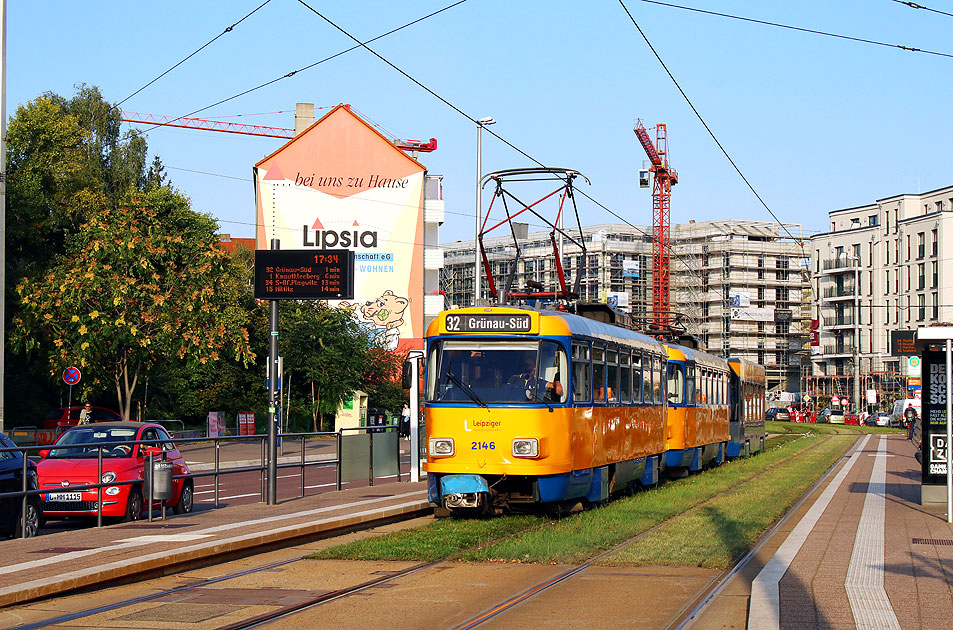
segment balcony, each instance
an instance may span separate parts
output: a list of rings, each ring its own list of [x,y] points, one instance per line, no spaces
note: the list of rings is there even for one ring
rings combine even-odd
[[[821,356],[828,358],[835,357],[850,357],[854,356],[855,345],[846,341],[842,343],[826,344],[821,347]]]
[[[444,308],[445,299],[443,295],[424,295],[424,317],[430,317],[438,315]]]
[[[821,294],[823,299],[829,300],[848,299],[853,299],[856,295],[853,286],[839,287],[833,286],[823,287]]]
[[[834,329],[844,327],[854,327],[855,317],[851,314],[845,314],[826,320],[824,323],[823,329]]]
[[[424,268],[427,270],[436,270],[444,267],[444,249],[437,247],[429,247],[424,249]]]
[[[835,273],[852,272],[859,267],[859,261],[857,257],[851,256],[822,260],[821,270],[825,273]]]
[[[425,223],[432,223],[441,224],[444,222],[445,214],[445,201],[442,199],[424,199],[424,219]]]

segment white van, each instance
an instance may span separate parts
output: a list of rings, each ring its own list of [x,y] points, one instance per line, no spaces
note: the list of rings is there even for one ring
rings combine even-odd
[[[904,423],[904,413],[908,407],[913,407],[919,418],[921,414],[921,401],[919,398],[903,399],[895,402],[891,417],[890,426],[902,427]]]

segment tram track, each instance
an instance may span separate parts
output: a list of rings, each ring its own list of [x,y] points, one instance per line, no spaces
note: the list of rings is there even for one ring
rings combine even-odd
[[[547,579],[504,599],[463,623],[454,627],[458,630],[473,628],[535,597],[556,585],[577,577],[605,557],[655,532],[675,519],[701,509],[715,500],[752,482],[761,475],[821,447],[826,438],[806,449],[772,464],[757,476],[717,493],[686,510],[574,566],[570,567]],[[350,596],[363,593],[454,560],[465,552],[461,552],[434,561],[419,563],[343,588],[321,593],[317,596],[236,622],[215,628],[233,630],[259,627]],[[35,623],[16,626],[13,630],[28,630],[75,621],[87,617],[200,589],[262,572],[279,570],[308,558],[307,554],[247,569],[99,607],[92,608]],[[714,577],[676,611],[664,627],[681,630],[709,601],[730,576],[739,571],[770,536],[829,476],[836,463],[819,480],[806,491],[792,509],[761,538],[755,546],[737,562]],[[499,542],[495,540],[485,544]]]
[[[469,630],[518,605],[554,586],[574,577],[591,567],[600,559],[611,555],[631,544],[657,531],[676,519],[703,508],[717,499],[754,481],[757,476],[718,493],[682,512],[594,556],[587,561],[565,570],[556,576],[525,590],[513,597],[501,602],[496,606],[464,623],[454,627],[454,630]],[[844,458],[843,455],[806,491],[790,510],[761,537],[754,547],[730,567],[725,569],[711,580],[690,600],[682,606],[664,627],[667,630],[682,630],[695,614],[704,608],[721,584],[744,567],[762,545],[815,490],[818,486],[825,482]],[[778,461],[767,468],[761,475],[775,469],[796,458],[821,447],[828,437],[804,451]],[[855,448],[862,438],[858,437],[851,449]]]

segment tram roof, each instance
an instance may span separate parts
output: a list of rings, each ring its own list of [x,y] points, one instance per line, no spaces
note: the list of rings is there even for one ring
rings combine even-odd
[[[560,317],[565,320],[572,335],[586,336],[609,341],[618,341],[622,340],[645,347],[650,347],[664,353],[664,347],[662,343],[650,336],[635,331],[566,312],[548,310],[534,309],[527,307],[519,307],[528,310],[536,310],[542,317]]]

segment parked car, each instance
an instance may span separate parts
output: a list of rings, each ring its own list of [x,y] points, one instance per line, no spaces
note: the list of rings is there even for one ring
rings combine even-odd
[[[38,495],[28,496],[26,507],[26,528],[23,529],[22,509],[23,505],[22,498],[17,496],[0,498],[0,535],[10,537],[29,537],[36,536],[43,519]],[[23,475],[24,453],[20,451],[2,451],[0,455],[0,493],[14,493],[23,491]],[[38,490],[37,471],[36,464],[27,459],[27,490]],[[13,448],[17,445],[4,433],[0,433],[0,448]]]
[[[787,408],[779,407],[774,407],[766,410],[765,415],[765,421],[790,421],[790,414]]]
[[[886,412],[880,412],[868,418],[868,425],[884,427],[893,426],[892,422],[893,414]]]
[[[102,488],[102,513],[104,517],[130,521],[141,519],[144,508],[144,497],[149,494],[145,483],[145,469],[149,454],[173,462],[173,482],[172,495],[168,502],[176,514],[189,513],[193,508],[194,490],[191,478],[174,478],[189,473],[188,466],[164,427],[158,424],[122,421],[75,426],[63,433],[50,450],[40,450],[41,461],[37,465],[44,514],[49,520],[70,517],[96,517],[100,494],[98,489],[71,491],[71,487],[100,483],[134,482]],[[102,453],[102,477],[97,478],[100,449]],[[158,500],[152,507],[160,507]]]
[[[10,435],[18,445],[45,445],[54,443],[58,437],[70,427],[78,424],[81,411],[85,406],[78,405],[67,407],[61,407],[53,409],[48,412],[33,425],[19,425],[10,430]],[[112,410],[102,407],[92,406],[91,422],[104,422],[121,421],[121,416]]]

